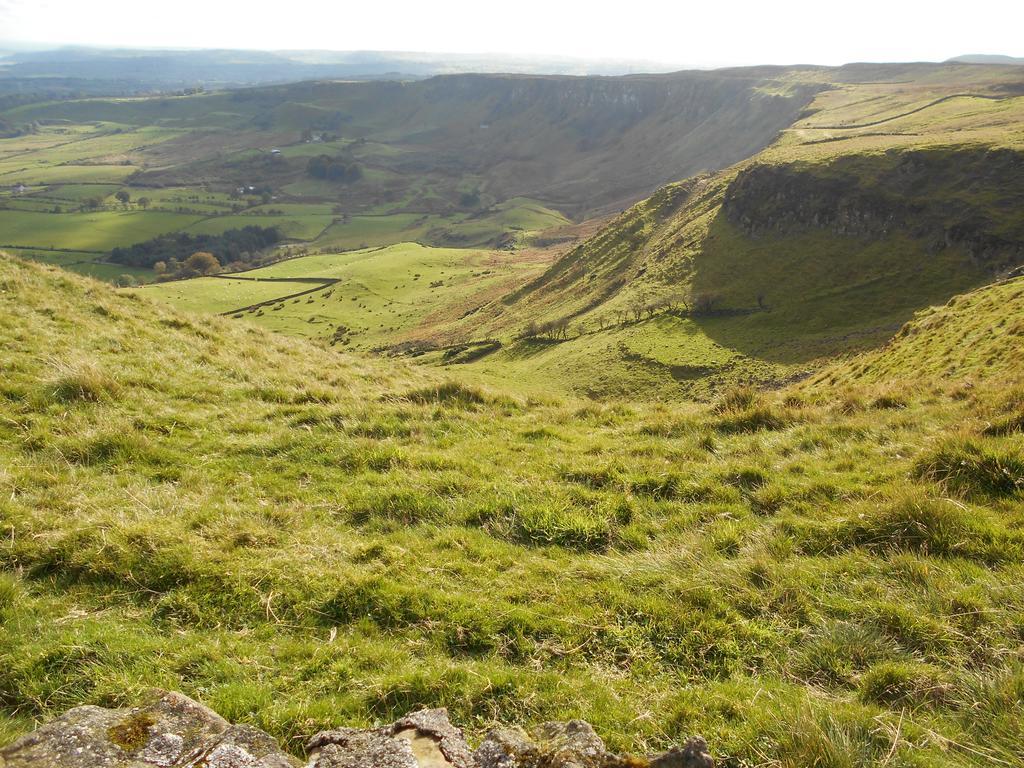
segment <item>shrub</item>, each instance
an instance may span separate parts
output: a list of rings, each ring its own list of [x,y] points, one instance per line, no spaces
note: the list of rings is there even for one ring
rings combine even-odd
[[[947,501],[909,496],[865,510],[855,507],[847,517],[828,523],[804,525],[791,531],[803,552],[815,554],[832,554],[858,547],[877,553],[891,553],[905,551],[948,557],[966,557],[992,563],[1002,562],[1019,557],[1022,545],[1020,535],[1011,535]]]
[[[949,686],[943,682],[937,669],[923,664],[908,662],[884,661],[872,666],[861,678],[859,686],[859,696],[865,703],[875,703],[887,706],[911,706],[939,700],[949,692]]]
[[[62,403],[85,402],[97,402],[119,391],[115,381],[94,364],[89,362],[76,362],[68,364],[58,364],[55,376],[46,384],[46,392],[51,400]]]
[[[917,479],[935,482],[948,492],[966,496],[984,496],[993,497],[1012,496],[1024,490],[1024,460],[1019,455],[1004,451],[983,448],[968,440],[953,440],[946,443],[920,457],[914,465],[913,474]]]

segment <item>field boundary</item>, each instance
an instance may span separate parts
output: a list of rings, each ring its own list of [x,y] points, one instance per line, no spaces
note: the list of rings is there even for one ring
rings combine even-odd
[[[872,127],[915,114],[948,101],[961,98],[975,98],[996,101],[1003,101],[1011,97],[966,93],[959,93],[945,96],[911,110],[892,116],[869,122],[851,125],[816,125],[796,128],[803,130],[848,130]]]

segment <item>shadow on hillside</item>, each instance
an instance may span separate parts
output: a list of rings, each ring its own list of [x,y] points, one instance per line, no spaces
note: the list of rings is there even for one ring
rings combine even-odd
[[[703,331],[718,344],[751,357],[781,364],[802,364],[822,357],[874,348],[883,344],[917,311],[988,282],[992,275],[973,262],[963,248],[934,249],[902,232],[872,238],[842,235],[811,228],[791,234],[746,235],[720,211],[711,227],[703,248],[695,260],[694,295],[709,297],[722,312],[693,318]]]

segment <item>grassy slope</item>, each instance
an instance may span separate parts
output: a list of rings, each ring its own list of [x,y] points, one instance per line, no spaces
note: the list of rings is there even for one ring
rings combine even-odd
[[[410,242],[386,247],[294,258],[238,275],[238,279],[210,278],[154,284],[140,289],[142,293],[190,311],[222,313],[245,308],[241,315],[261,326],[293,336],[331,340],[342,327],[339,340],[353,349],[368,350],[413,338],[440,342],[450,323],[521,281],[520,275],[537,273],[539,265],[508,252],[434,248]],[[298,282],[255,282],[300,280],[312,278],[335,282],[301,297],[272,302],[276,298],[314,288],[314,284]]]
[[[590,719],[614,746],[643,749],[701,731],[717,751],[757,764],[956,766],[1021,763],[1024,603],[1018,586],[1024,578],[1021,335],[1003,332],[1007,380],[991,379],[969,358],[973,388],[937,382],[805,389],[771,396],[736,391],[718,406],[584,405],[567,399],[515,400],[456,384],[441,387],[422,369],[364,361],[228,320],[189,316],[56,270],[4,258],[0,266],[0,523],[0,709],[5,739],[74,704],[124,702],[148,684],[183,689],[232,719],[255,723],[295,745],[321,726],[382,720],[420,704],[445,704],[475,732],[495,718],[524,722],[579,716]],[[976,294],[952,305],[944,339],[986,336]]]
[[[871,382],[886,381],[969,380],[976,376],[1003,378],[1019,373],[1024,362],[1019,357],[1020,336],[1024,336],[1024,279],[1016,278],[953,297],[947,304],[922,310],[882,348],[834,365],[811,379],[811,386],[856,381]]]
[[[471,366],[485,380],[515,379],[525,385],[612,397],[628,391],[658,398],[710,397],[736,381],[775,383],[823,366],[835,355],[880,345],[919,310],[989,281],[1000,269],[1020,262],[1021,225],[1020,151],[1024,146],[1024,97],[1017,96],[1013,71],[969,67],[909,68],[906,73],[852,66],[831,73],[836,85],[818,96],[808,113],[761,154],[729,170],[668,186],[623,213],[603,231],[568,254],[512,296],[485,307],[461,328],[466,337],[498,336],[508,339],[534,319],[570,319],[570,340],[556,345],[513,344]],[[629,309],[672,296],[715,295],[720,313],[702,317],[674,316],[660,308],[655,318],[636,320]],[[1015,243],[998,256],[979,254],[969,238],[943,242],[949,230],[966,224],[983,234]],[[739,199],[742,189],[751,190],[743,216],[730,214],[727,201]],[[811,214],[821,199],[833,202],[819,224]],[[887,224],[886,213],[903,205],[902,220]],[[751,171],[777,169],[757,177]],[[810,209],[803,218],[791,212]],[[739,224],[744,215],[753,227]]]

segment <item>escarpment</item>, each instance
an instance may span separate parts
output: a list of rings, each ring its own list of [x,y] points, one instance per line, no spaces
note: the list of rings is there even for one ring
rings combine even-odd
[[[232,725],[210,709],[176,692],[153,691],[142,705],[128,709],[110,709],[94,706],[78,707],[0,750],[0,768],[289,768],[536,768],[714,768],[706,742],[698,736],[659,755],[648,757],[623,756],[610,752],[589,724],[579,720],[544,724],[528,732],[517,727],[492,729],[474,751],[461,730],[451,723],[445,709],[418,710],[385,727],[367,729],[343,728],[320,732],[306,743],[306,761],[283,751],[272,737],[249,725]]]
[[[1016,213],[1024,201],[1024,154],[1011,150],[942,148],[868,155],[842,156],[827,164],[756,164],[740,172],[726,192],[722,208],[728,220],[750,237],[796,234],[817,229],[839,237],[879,238],[900,233],[923,243],[928,254],[960,246],[973,263],[995,274],[1024,263],[1024,223]]]

